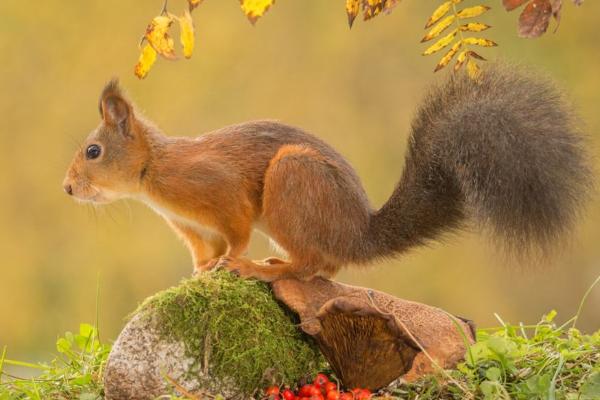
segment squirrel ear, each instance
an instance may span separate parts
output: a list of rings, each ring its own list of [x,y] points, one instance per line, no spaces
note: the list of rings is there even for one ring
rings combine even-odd
[[[108,82],[104,88],[100,97],[99,104],[99,111],[105,123],[109,125],[117,127],[123,135],[129,135],[129,120],[132,113],[132,108],[128,101],[123,95],[119,86],[118,80],[116,78]]]

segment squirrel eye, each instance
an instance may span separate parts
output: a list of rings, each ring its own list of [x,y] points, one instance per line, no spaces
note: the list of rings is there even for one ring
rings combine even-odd
[[[96,144],[91,144],[93,145],[88,146],[86,150],[86,158],[89,159],[95,159],[100,156],[101,152],[101,148],[100,146]]]

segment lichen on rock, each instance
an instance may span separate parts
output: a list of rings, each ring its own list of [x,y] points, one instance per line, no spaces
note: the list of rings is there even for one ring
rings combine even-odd
[[[227,272],[219,270],[182,281],[179,285],[160,292],[144,301],[133,314],[133,318],[121,334],[109,359],[105,381],[109,399],[111,390],[121,398],[128,398],[120,382],[146,382],[144,386],[151,389],[148,398],[161,394],[158,387],[167,388],[166,375],[176,380],[187,390],[205,391],[230,397],[234,394],[244,396],[251,395],[256,389],[272,382],[283,383],[292,385],[305,376],[312,375],[323,367],[323,359],[313,340],[297,328],[298,318],[275,299],[268,285],[259,281],[239,279]],[[139,335],[141,329],[147,330],[151,337],[136,350],[135,345],[127,347],[125,336]],[[132,365],[127,365],[126,359],[135,359]],[[140,366],[141,362],[152,367]],[[161,355],[154,351],[161,349]],[[114,354],[119,351],[126,354]],[[153,358],[149,364],[147,358]]]

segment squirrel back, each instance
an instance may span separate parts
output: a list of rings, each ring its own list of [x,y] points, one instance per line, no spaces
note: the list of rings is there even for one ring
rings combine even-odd
[[[445,82],[431,88],[413,119],[405,167],[401,179],[390,199],[373,215],[368,236],[369,256],[388,256],[437,238],[442,234],[463,227],[468,220],[491,232],[502,248],[518,255],[543,254],[565,233],[571,228],[591,185],[591,175],[578,120],[561,93],[551,81],[505,64],[489,64],[476,82],[465,74],[454,74]]]

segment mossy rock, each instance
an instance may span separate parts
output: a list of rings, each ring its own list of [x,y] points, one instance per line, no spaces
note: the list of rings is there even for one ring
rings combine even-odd
[[[141,399],[152,398],[172,391],[173,381],[191,393],[221,394],[228,398],[250,396],[258,389],[273,382],[293,385],[297,381],[318,371],[323,365],[323,359],[313,340],[298,329],[298,318],[275,299],[268,285],[257,281],[240,279],[224,271],[215,271],[182,282],[177,286],[158,293],[143,302],[116,341],[107,364],[105,376],[106,399]]]

